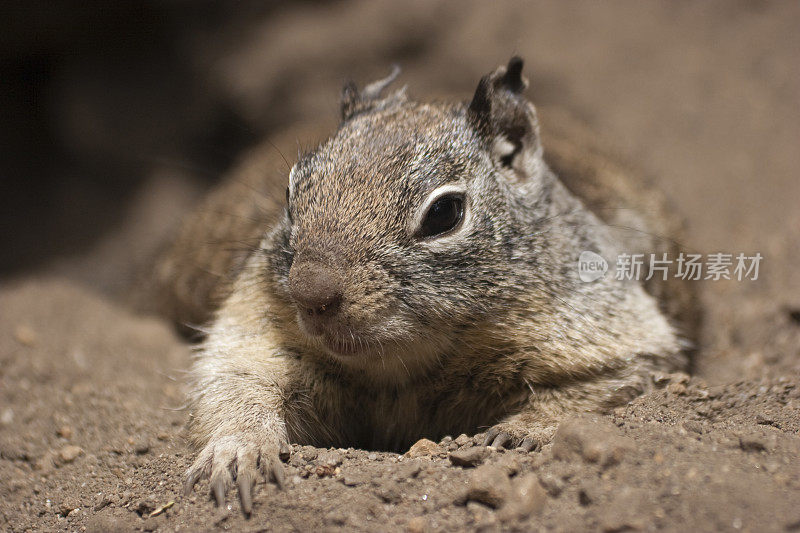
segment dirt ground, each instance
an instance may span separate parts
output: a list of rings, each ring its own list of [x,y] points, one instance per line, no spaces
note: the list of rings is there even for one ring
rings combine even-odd
[[[192,71],[186,110],[170,114],[174,101],[136,100],[143,91],[131,90],[131,106],[119,105],[120,92],[99,91],[87,65],[69,63],[50,97],[73,152],[117,154],[120,142],[142,154],[166,138],[195,139],[125,172],[138,175],[123,199],[109,200],[87,185],[105,208],[94,212],[66,191],[48,210],[62,217],[14,229],[21,256],[0,282],[0,531],[298,531],[346,529],[364,531],[543,530],[800,531],[800,179],[800,31],[800,5],[793,2],[535,2],[377,2],[348,0],[329,4],[304,2],[241,13],[176,35],[184,55],[164,57],[164,72]],[[251,519],[244,519],[232,494],[227,509],[213,506],[206,481],[188,498],[181,496],[182,477],[193,456],[185,440],[184,376],[191,360],[191,348],[164,319],[142,312],[136,289],[155,251],[210,184],[198,146],[211,150],[218,136],[192,137],[188,132],[219,127],[220,108],[244,132],[225,146],[236,153],[261,136],[298,121],[333,120],[340,82],[350,75],[361,82],[384,75],[393,61],[401,63],[410,94],[423,98],[447,93],[469,98],[479,77],[514,53],[525,56],[533,101],[563,106],[584,120],[663,188],[687,222],[685,251],[763,254],[759,280],[698,282],[705,315],[693,375],[661,376],[652,392],[607,416],[582,416],[563,421],[552,444],[540,452],[485,450],[470,436],[455,435],[439,443],[421,442],[404,455],[365,450],[294,447],[286,458],[287,488],[259,483]],[[140,119],[123,115],[153,105],[140,130],[120,127]],[[51,227],[74,233],[75,245],[66,250]]]

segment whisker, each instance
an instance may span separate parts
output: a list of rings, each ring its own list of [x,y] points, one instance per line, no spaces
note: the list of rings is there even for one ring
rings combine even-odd
[[[172,407],[160,406],[159,409],[164,410],[177,412],[178,411],[183,411],[187,409],[188,409],[191,404],[191,402],[187,402],[182,405],[178,407]]]

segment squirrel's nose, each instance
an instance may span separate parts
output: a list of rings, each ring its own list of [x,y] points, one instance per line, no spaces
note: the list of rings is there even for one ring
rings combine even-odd
[[[290,269],[289,278],[289,290],[292,297],[309,315],[331,314],[337,310],[342,300],[342,282],[340,276],[331,268],[321,263],[314,261],[307,261],[299,262],[295,261]]]

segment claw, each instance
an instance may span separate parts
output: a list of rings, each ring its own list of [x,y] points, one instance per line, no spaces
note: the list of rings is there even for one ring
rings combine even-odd
[[[203,473],[201,469],[191,469],[188,474],[187,478],[184,485],[184,497],[188,497],[192,492],[194,487],[199,480]]]
[[[495,448],[499,448],[504,447],[512,440],[510,435],[506,432],[500,432],[495,438],[492,443],[491,446]]]
[[[248,475],[240,475],[237,479],[238,488],[242,511],[245,515],[250,516],[252,509],[252,489],[253,483],[251,477]]]
[[[500,429],[496,427],[491,427],[486,433],[484,441],[482,446],[490,446],[494,440],[500,432]]]
[[[210,487],[218,506],[225,506],[225,495],[228,485],[232,481],[231,474],[231,466],[234,462],[237,456],[236,449],[230,446],[228,442],[215,447],[210,476]]]
[[[279,459],[280,447],[262,446],[244,441],[236,437],[218,438],[206,447],[189,470],[184,485],[184,495],[189,496],[198,481],[205,477],[209,477],[209,486],[211,494],[217,505],[224,508],[226,504],[225,498],[229,486],[235,481],[243,515],[250,517],[253,507],[253,493],[256,482],[261,472],[268,479],[273,481],[282,489],[285,485],[285,477],[283,465]]]
[[[236,477],[242,512],[249,517],[252,511],[252,490],[256,480],[258,456],[254,448],[248,448],[237,451],[237,472]]]
[[[218,506],[223,507],[225,504],[226,480],[221,476],[216,476],[211,482],[211,488],[217,504]]]
[[[283,465],[279,462],[273,459],[269,462],[268,469],[268,479],[272,480],[277,485],[279,489],[285,489],[285,477]]]
[[[537,447],[537,443],[535,439],[528,437],[521,442],[520,446],[525,452],[529,452],[535,448]]]

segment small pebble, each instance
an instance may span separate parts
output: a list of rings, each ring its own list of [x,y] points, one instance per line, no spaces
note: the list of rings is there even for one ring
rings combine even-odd
[[[461,434],[455,439],[455,443],[460,447],[462,447],[471,442],[472,439],[465,434]]]
[[[503,469],[492,465],[482,465],[475,469],[470,477],[470,481],[466,496],[466,501],[473,501],[482,503],[496,509],[502,507],[511,493],[511,482]]]
[[[393,477],[398,480],[405,480],[415,478],[419,475],[423,468],[421,461],[411,459],[398,467],[394,476]]]
[[[773,446],[771,442],[766,438],[760,435],[751,434],[749,435],[740,435],[739,440],[739,447],[746,452],[755,452],[770,451]]]
[[[341,465],[343,460],[341,455],[338,451],[333,450],[322,453],[318,458],[318,462],[322,465],[331,467],[335,467]]]
[[[651,376],[654,384],[662,386],[667,384],[670,380],[670,375],[660,372],[655,372]]]
[[[146,516],[153,512],[157,507],[155,500],[150,497],[146,497],[139,500],[134,507],[134,511],[141,516]]]
[[[336,467],[330,465],[324,464],[320,464],[314,470],[315,474],[319,477],[329,477],[335,475],[336,471]]]
[[[687,391],[687,386],[682,383],[670,382],[666,388],[669,393],[677,395],[685,395]]]
[[[310,461],[314,460],[318,457],[318,453],[316,449],[310,448],[311,449],[306,449],[302,452],[302,456],[305,460]]]
[[[398,488],[394,485],[386,485],[377,490],[377,494],[380,499],[386,503],[395,504],[402,502],[402,495]]]
[[[467,467],[474,467],[482,463],[490,453],[488,447],[478,446],[465,449],[454,451],[449,454],[449,458],[452,464],[456,466]]]
[[[677,372],[669,374],[669,378],[672,383],[683,384],[688,384],[691,377],[687,374],[682,372]]]
[[[756,414],[756,423],[760,425],[767,425],[775,427],[779,429],[781,428],[781,425],[778,423],[771,417],[766,416],[762,414]]]
[[[341,510],[334,510],[325,515],[324,522],[329,525],[336,526],[343,526],[347,524],[348,518],[347,514]]]
[[[441,453],[441,447],[436,443],[430,440],[422,438],[418,441],[405,453],[405,457],[414,458],[435,456]]]
[[[61,448],[58,452],[58,456],[61,461],[65,463],[71,463],[78,457],[84,453],[83,449],[77,446],[72,445],[68,445]]]
[[[543,510],[548,499],[547,493],[540,483],[536,474],[530,473],[516,478],[512,483],[512,489],[507,504],[503,507],[502,512],[501,519],[506,520],[524,519],[529,516],[540,514]]]
[[[150,444],[147,440],[137,441],[134,445],[134,452],[138,455],[142,455],[147,454],[150,450]]]
[[[588,463],[599,464],[605,468],[621,462],[624,457],[635,448],[632,441],[628,438],[620,435],[617,428],[610,422],[598,416],[585,414],[573,417],[560,424],[553,440],[552,453],[556,459],[569,461],[578,458]]]
[[[58,509],[60,515],[66,516],[70,514],[74,510],[80,507],[76,501],[68,500],[61,503]]]

